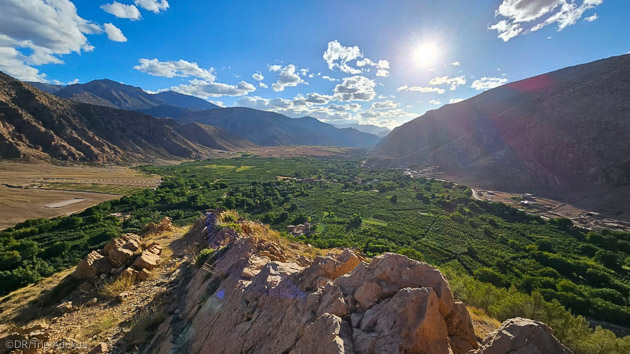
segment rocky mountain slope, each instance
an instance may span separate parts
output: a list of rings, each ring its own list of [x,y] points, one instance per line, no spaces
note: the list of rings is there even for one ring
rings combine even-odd
[[[217,150],[235,149],[244,143],[244,148],[253,145],[218,129],[205,130],[205,136],[195,133],[192,141],[186,137],[186,127],[181,127],[175,121],[155,118],[149,115],[97,105],[83,104],[65,100],[47,93],[0,73],[0,158],[18,158],[53,159],[69,161],[98,162],[152,161],[159,159],[203,158],[215,155]]]
[[[630,55],[624,55],[556,71],[493,89],[460,103],[448,105],[419,117],[397,128],[376,147],[372,163],[393,166],[428,165],[437,166],[448,176],[458,181],[493,188],[554,191],[566,197],[576,192],[589,191],[596,192],[603,188],[627,187],[630,181]]]
[[[362,132],[349,128],[340,129],[311,117],[299,118],[292,118],[276,113],[240,107],[227,108],[194,112],[175,118],[179,121],[186,123],[197,122],[216,126],[263,146],[288,145],[344,146],[348,147],[371,148],[381,139],[374,135]]]
[[[46,92],[50,92],[60,97],[72,100],[77,102],[135,111],[146,113],[158,117],[174,117],[186,114],[193,111],[214,109],[219,107],[202,99],[170,91],[153,94],[145,91],[141,88],[127,85],[106,79],[94,80],[84,84],[74,84],[66,86],[56,86],[38,83],[33,85]]]
[[[84,345],[82,353],[92,348],[93,353],[139,352],[144,353],[400,353],[571,353],[554,338],[549,328],[540,322],[519,318],[507,320],[483,339],[476,337],[467,306],[453,298],[448,282],[437,269],[398,254],[388,253],[369,260],[349,249],[321,250],[281,238],[264,224],[240,219],[234,212],[206,213],[189,231],[177,229],[166,218],[158,224],[149,224],[139,235],[127,234],[108,242],[103,249],[90,253],[68,277],[29,303],[20,303],[23,296],[32,296],[33,289],[3,299],[2,316],[15,322],[14,326],[0,325],[0,354],[8,342],[36,340]],[[21,308],[6,309],[19,303]]]

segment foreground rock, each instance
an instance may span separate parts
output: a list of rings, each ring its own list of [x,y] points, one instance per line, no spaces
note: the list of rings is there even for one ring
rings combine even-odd
[[[569,349],[565,347],[553,336],[550,328],[541,322],[520,318],[514,318],[505,321],[498,329],[488,335],[483,341],[480,348],[474,354],[494,354],[517,353],[572,353]]]
[[[133,234],[125,234],[120,237],[111,240],[106,244],[102,250],[91,252],[79,263],[76,270],[72,275],[77,279],[88,279],[99,275],[103,276],[114,275],[118,275],[136,278],[139,280],[144,280],[148,278],[151,271],[160,264],[161,260],[160,255],[162,251],[162,246],[155,242],[144,244],[141,236]],[[170,225],[170,219],[165,219],[161,225]]]
[[[317,257],[307,266],[298,266],[296,256],[276,245],[272,255],[270,243],[250,237],[239,237],[219,250],[212,265],[202,267],[178,292],[185,295],[186,300],[177,304],[178,318],[165,320],[145,351],[163,353],[175,351],[189,352],[320,353],[394,353],[398,352],[429,353],[466,353],[478,347],[470,318],[463,303],[455,301],[445,278],[439,271],[424,263],[414,261],[404,256],[389,253],[376,257],[369,263],[362,262],[354,252],[346,249],[343,253]],[[218,235],[224,242],[226,233],[219,231],[208,236],[207,244],[216,244],[213,238]],[[272,261],[270,256],[286,261]]]

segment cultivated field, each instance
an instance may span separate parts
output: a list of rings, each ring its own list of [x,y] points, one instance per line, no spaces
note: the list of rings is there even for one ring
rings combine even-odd
[[[1,161],[0,166],[0,229],[4,229],[24,220],[35,218],[46,218],[73,213],[105,201],[118,198],[122,195],[129,194],[140,189],[156,187],[161,179],[156,176],[149,176],[128,168],[122,167],[57,166],[48,164],[18,163]]]

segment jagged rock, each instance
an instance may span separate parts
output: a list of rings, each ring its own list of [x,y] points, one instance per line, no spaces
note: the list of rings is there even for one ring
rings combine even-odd
[[[98,303],[98,299],[97,298],[93,298],[84,304],[86,304],[86,306],[93,306],[97,304]]]
[[[84,293],[88,293],[93,287],[93,286],[89,281],[85,281],[79,285],[78,290]]]
[[[163,249],[163,247],[159,244],[156,242],[152,242],[152,243],[146,246],[145,249],[147,251],[154,254],[159,255],[160,255]]]
[[[160,262],[160,256],[145,250],[141,255],[136,258],[133,264],[134,267],[141,270],[146,269],[151,270],[158,266]]]
[[[107,254],[107,260],[113,265],[118,267],[127,264],[133,255],[133,253],[131,250],[120,247],[118,248],[114,248],[110,250]]]
[[[66,301],[57,306],[56,309],[60,311],[62,313],[69,313],[77,310],[78,309],[74,306],[73,305],[71,301]]]
[[[156,224],[152,222],[148,223],[141,231],[140,234],[143,235],[158,234],[166,231],[170,231],[175,230],[171,222],[173,220],[169,217],[165,217],[159,222],[161,223]]]
[[[78,264],[73,276],[78,279],[86,279],[97,275],[102,273],[109,272],[111,268],[111,266],[101,254],[96,251],[92,251]]]
[[[103,342],[102,342],[98,344],[87,353],[90,354],[100,354],[107,353],[109,349],[107,344]]]
[[[126,277],[135,280],[137,277],[139,273],[138,271],[132,268],[127,268],[119,275],[122,277]]]
[[[237,236],[214,259],[212,274],[199,270],[186,285],[186,301],[179,317],[187,319],[189,330],[178,336],[186,338],[185,350],[189,352],[208,352],[367,353],[386,352],[465,353],[478,347],[470,319],[460,312],[466,309],[455,302],[447,282],[440,272],[426,264],[395,254],[387,254],[376,257],[368,264],[363,263],[353,251],[346,250],[340,254],[317,257],[305,268],[288,260],[283,252],[251,238],[223,232],[220,240],[226,240],[225,235]],[[175,339],[167,319],[151,342],[151,352],[167,353],[183,345]],[[288,262],[269,261],[265,254],[282,253]],[[209,235],[209,242],[216,241],[219,233]]]
[[[104,255],[109,255],[110,252],[115,249],[125,249],[129,250],[133,253],[137,251],[140,247],[142,240],[142,238],[138,235],[128,233],[121,236],[122,237],[115,238],[111,240],[104,246],[103,251]]]
[[[230,228],[223,228],[213,235],[209,241],[209,246],[213,248],[218,248],[226,245],[230,243],[235,241],[238,237],[238,235],[236,231]]]
[[[474,354],[485,354],[530,353],[534,354],[539,353],[572,353],[569,349],[565,347],[554,337],[550,328],[541,322],[522,318],[513,318],[502,323],[501,327],[489,334],[482,342],[480,347]]]
[[[139,272],[137,272],[136,279],[140,281],[143,281],[147,279],[151,276],[151,272],[147,269],[143,269]]]

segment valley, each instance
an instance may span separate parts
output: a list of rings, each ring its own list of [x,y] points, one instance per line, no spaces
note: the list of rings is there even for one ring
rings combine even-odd
[[[32,220],[1,232],[0,239],[4,239],[4,269],[16,269],[21,262],[7,258],[11,249],[37,255],[38,263],[27,267],[28,273],[3,273],[4,292],[52,274],[52,270],[72,266],[89,250],[100,246],[115,234],[140,231],[146,223],[159,221],[164,215],[171,217],[175,225],[185,226],[197,219],[202,211],[216,208],[235,209],[250,218],[260,220],[291,239],[322,248],[355,247],[370,257],[386,252],[395,252],[442,267],[506,289],[513,287],[526,294],[539,293],[548,301],[555,300],[579,314],[622,325],[630,318],[627,301],[630,290],[630,266],[627,262],[630,251],[630,234],[608,230],[590,231],[575,227],[569,219],[559,218],[548,220],[522,212],[505,204],[475,200],[469,188],[449,182],[423,178],[411,178],[399,170],[374,170],[361,168],[361,159],[302,158],[276,158],[249,157],[218,159],[163,166],[140,166],[137,170],[162,177],[163,182],[156,190],[148,189],[95,206],[69,217]],[[287,234],[287,226],[305,223],[314,224],[313,231],[294,237]]]
[[[8,228],[27,219],[48,218],[80,212],[89,207],[109,200],[118,199],[123,195],[130,194],[143,189],[156,187],[160,181],[159,176],[149,176],[126,167],[115,166],[109,167],[69,166],[55,165],[44,163],[25,163],[2,161],[0,165],[0,229]]]

